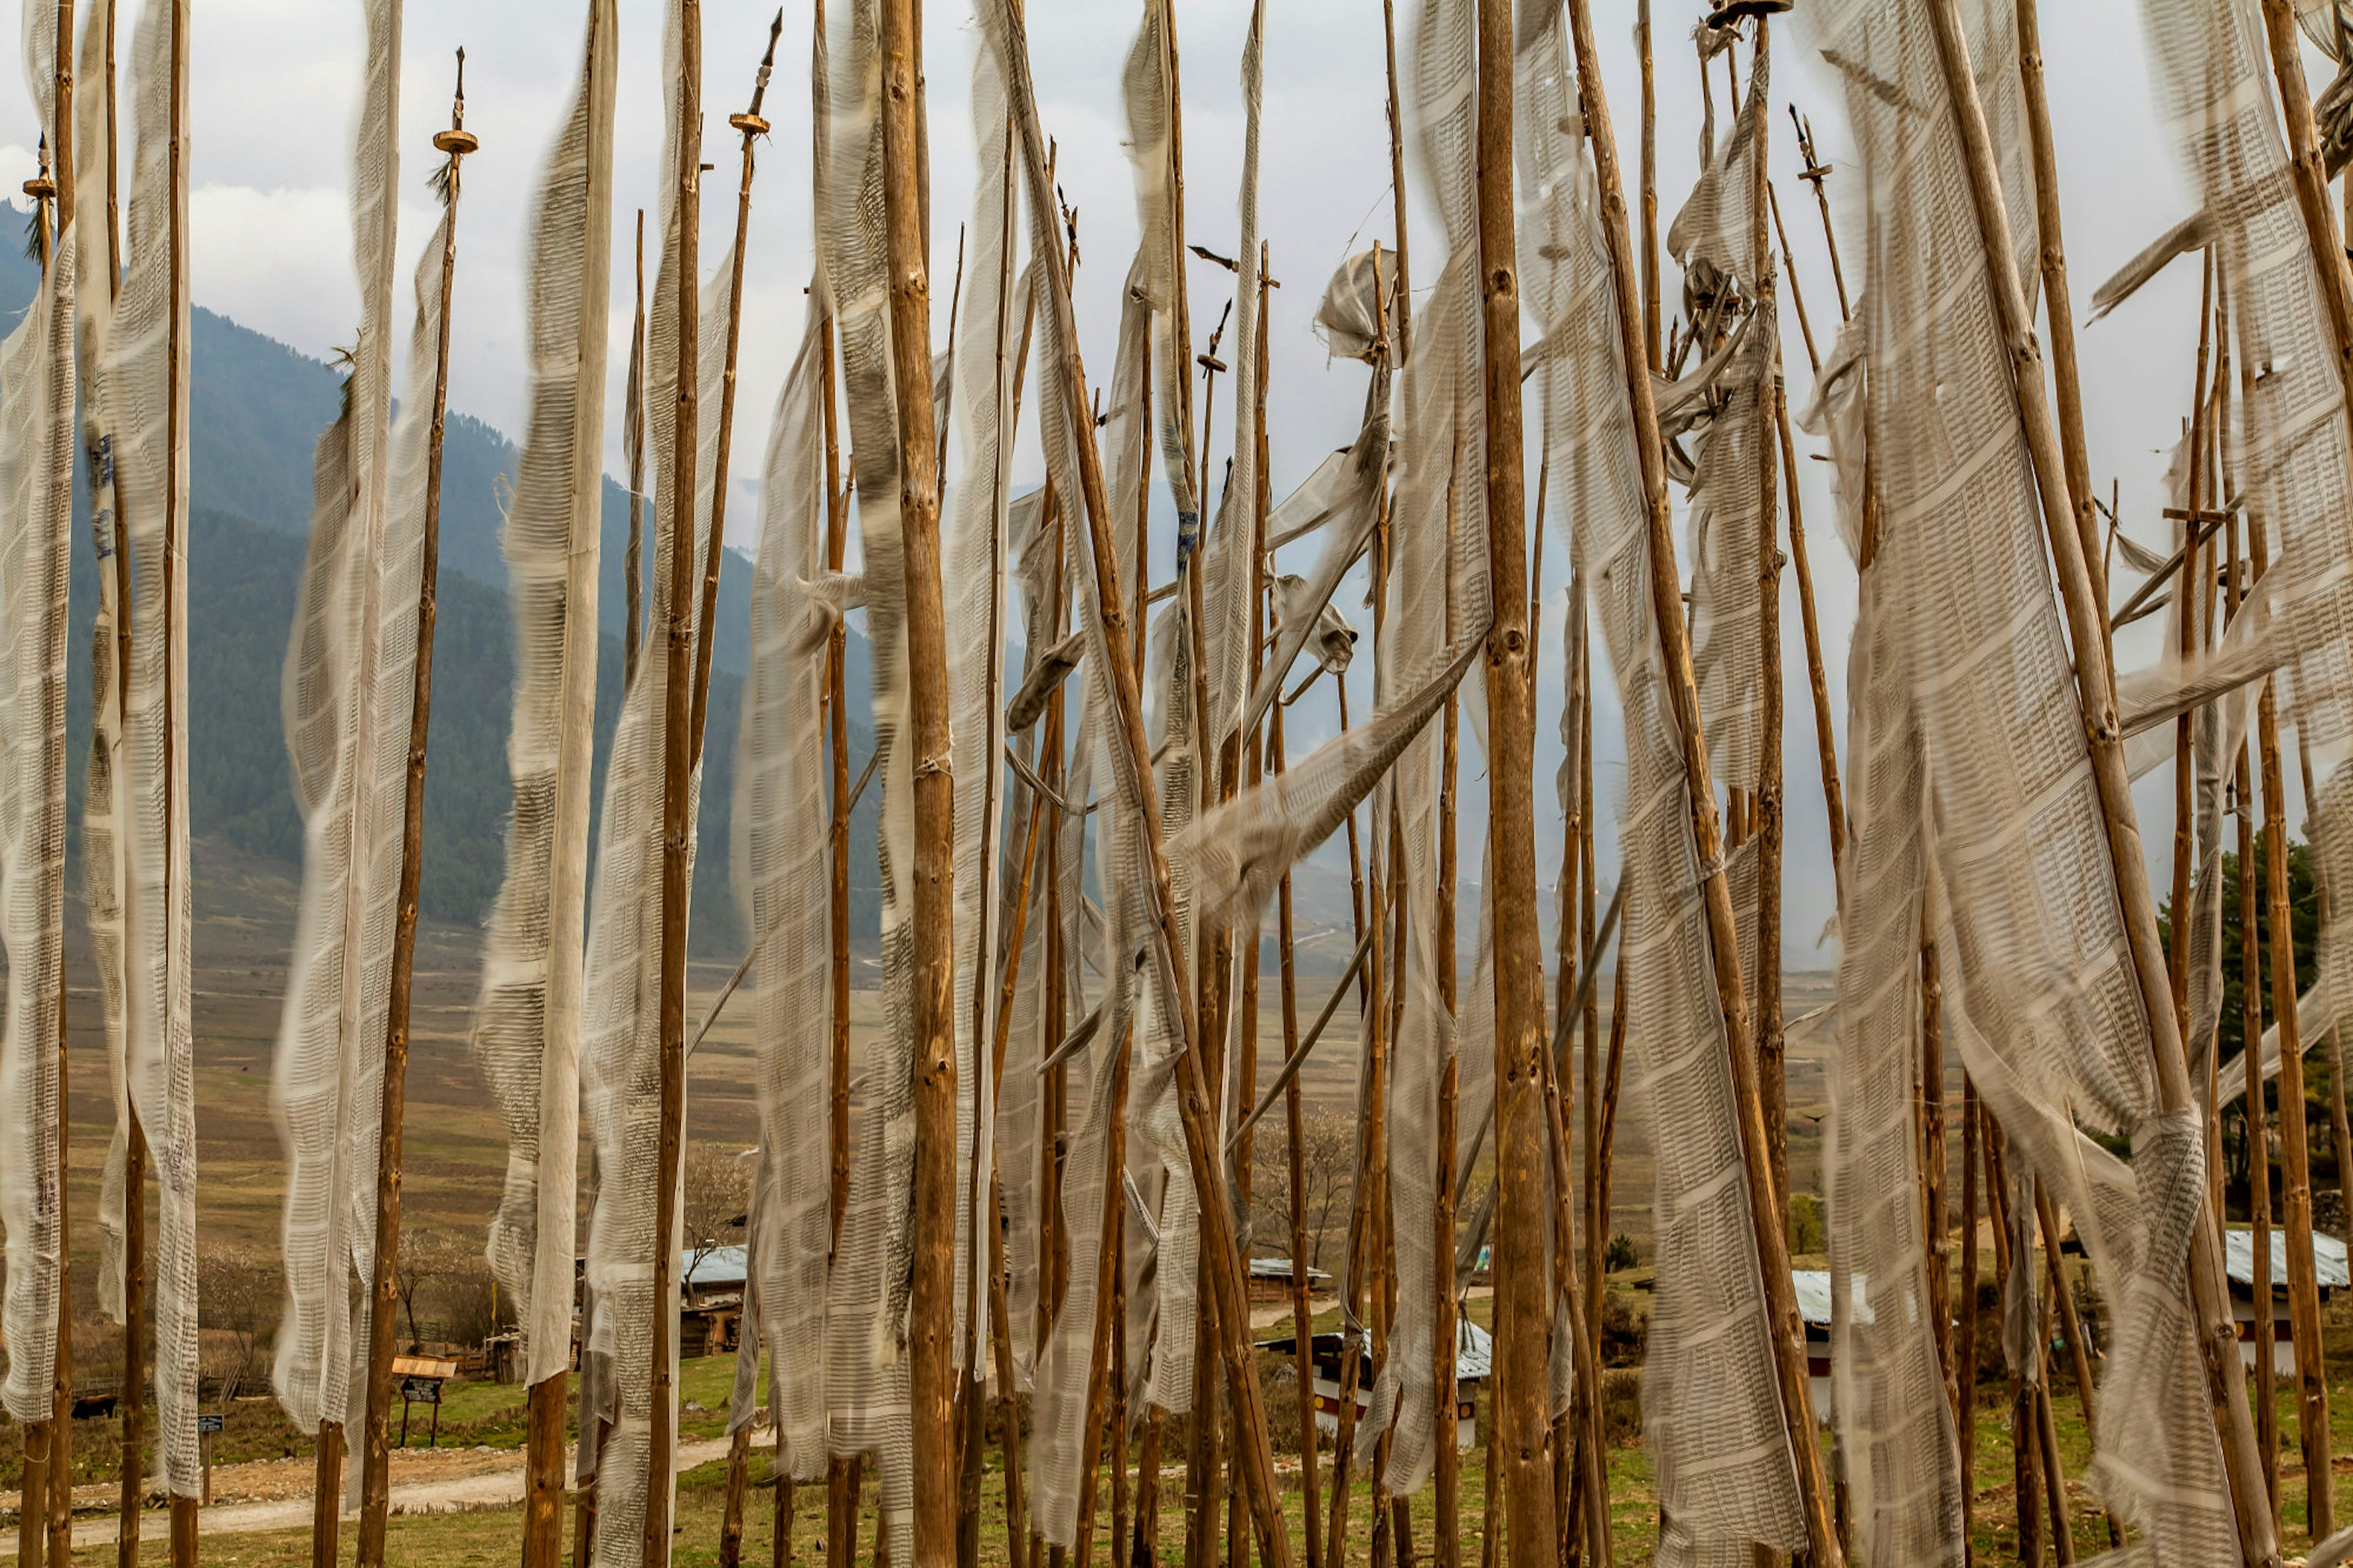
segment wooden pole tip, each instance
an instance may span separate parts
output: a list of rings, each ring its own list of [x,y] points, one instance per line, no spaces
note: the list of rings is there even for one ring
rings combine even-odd
[[[756,113],[738,113],[730,116],[728,122],[732,127],[747,135],[767,135],[770,132],[771,126],[769,121]]]
[[[472,132],[459,129],[450,129],[436,133],[432,143],[437,150],[452,156],[470,154],[479,149],[479,140]]]

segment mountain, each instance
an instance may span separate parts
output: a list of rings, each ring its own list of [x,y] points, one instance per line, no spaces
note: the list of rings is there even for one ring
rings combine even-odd
[[[340,405],[338,372],[207,310],[194,312],[189,558],[190,808],[194,834],[297,869],[302,845],[280,722],[280,678],[310,531],[311,447]],[[502,504],[516,460],[514,445],[482,422],[453,413],[445,436],[441,556],[420,908],[430,920],[477,924],[487,915],[501,878],[512,795],[504,752],[511,717],[514,639],[501,552]],[[732,886],[730,846],[735,753],[748,633],[750,562],[730,551],[721,578],[691,930],[698,954],[732,959],[743,952],[744,917]],[[605,762],[622,699],[626,493],[606,481],[594,799],[600,811]],[[88,645],[98,595],[81,504],[72,570],[69,713],[71,755],[86,753],[90,720]],[[874,855],[876,795],[869,794],[853,815],[852,931],[871,936],[880,924]],[[38,272],[14,247],[0,247],[0,326],[28,303]],[[864,712],[871,665],[864,639],[852,632],[848,676],[852,714]],[[71,821],[79,823],[82,782],[79,762],[69,771]],[[851,723],[853,759],[871,749],[867,725]]]

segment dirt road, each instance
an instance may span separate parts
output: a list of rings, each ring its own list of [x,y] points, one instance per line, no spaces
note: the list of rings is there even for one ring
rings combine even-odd
[[[396,1515],[453,1512],[517,1505],[525,1495],[521,1457],[514,1449],[396,1451],[392,1466],[391,1511]],[[311,1460],[304,1458],[217,1467],[214,1471],[215,1503],[199,1513],[199,1534],[205,1536],[303,1528],[311,1521]],[[75,1547],[100,1546],[117,1540],[119,1519],[111,1512],[100,1513],[116,1494],[111,1484],[77,1489],[76,1506],[79,1512],[72,1533]],[[681,1444],[676,1467],[681,1471],[725,1457],[729,1445],[724,1437]],[[167,1527],[162,1511],[153,1511],[145,1520],[142,1533],[161,1538]],[[13,1524],[0,1539],[0,1557],[16,1555],[16,1541]],[[12,1495],[0,1500],[13,1519],[16,1499]]]

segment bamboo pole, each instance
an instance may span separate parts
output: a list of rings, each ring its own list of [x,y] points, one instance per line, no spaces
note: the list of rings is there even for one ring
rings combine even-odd
[[[1401,364],[1409,356],[1411,299],[1407,195],[1397,53],[1395,0],[1383,0],[1383,16],[1392,203],[1392,235],[1395,256],[1392,290],[1398,346],[1391,362]],[[1381,307],[1377,258],[1376,268],[1377,314]]]
[[[1960,1491],[1964,1568],[1974,1563],[1975,1472],[1977,1436],[1977,1355],[1979,1263],[1978,1227],[1981,1124],[1978,1099],[1972,1079],[1964,1072],[1961,1119],[1963,1135],[1960,1222],[1962,1234],[1958,1318],[1955,1343],[1956,1380],[1954,1394],[1960,1468]]]
[[[652,1334],[649,1363],[650,1444],[641,1550],[648,1563],[668,1562],[676,1456],[675,1368],[679,1301],[678,1216],[684,1110],[685,946],[692,826],[691,802],[694,552],[699,442],[700,264],[699,256],[702,38],[701,0],[680,0],[679,111],[681,129],[675,169],[677,311],[676,418],[670,496],[671,542],[666,640],[660,944],[659,972],[659,1124],[651,1300]]]
[[[62,949],[63,903],[55,913],[60,936],[56,1052],[57,1071],[56,1165],[58,1200],[57,1337],[53,1353],[48,1486],[39,1503],[47,1560],[61,1568],[70,1563],[71,1439],[73,1324],[70,1236],[70,1080],[68,1045],[68,990]],[[74,109],[75,0],[57,0],[54,15],[52,145],[55,149],[57,231],[61,244],[76,218]],[[20,1499],[20,1509],[32,1515],[37,1497],[28,1489]],[[20,1552],[20,1563],[37,1564],[44,1559],[41,1552],[26,1557]]]
[[[1314,1419],[1311,1296],[1306,1248],[1303,1092],[1295,1071],[1283,1087],[1291,1251],[1293,1258],[1293,1319],[1295,1388],[1301,1458],[1301,1486],[1305,1568],[1320,1568],[1324,1560],[1317,1477],[1318,1430]],[[1292,875],[1286,868],[1278,885],[1278,931],[1282,1030],[1286,1063],[1297,1058],[1303,1047],[1298,1024]],[[1271,704],[1269,748],[1274,776],[1281,779],[1287,768],[1284,704]]]
[[[2098,1446],[2094,1388],[2088,1351],[2076,1303],[2063,1265],[2060,1233],[2054,1205],[2039,1179],[2036,1184],[2037,1218],[2045,1255],[2050,1289],[2056,1298],[2062,1328],[2067,1342],[2084,1420],[2086,1444],[2096,1453]],[[2111,1546],[2123,1545],[2122,1522],[2112,1510],[2105,1514]],[[2043,1337],[2046,1345],[2050,1337],[2046,1328]]]
[[[624,420],[628,447],[628,549],[624,565],[626,607],[624,692],[634,684],[644,637],[643,613],[644,425],[643,363],[646,335],[644,263],[644,209],[638,208],[636,218],[635,265],[635,305]]]
[[[140,1516],[142,1425],[145,1390],[146,1299],[144,1198],[145,1140],[134,1108],[126,1115],[123,1316],[123,1383],[119,1405],[122,1456],[118,1524],[118,1568],[137,1568]],[[107,216],[110,250],[110,298],[119,295],[121,277],[114,0],[105,0]],[[118,499],[113,513],[113,560],[117,609],[113,699],[119,709],[125,702],[133,653],[132,588],[126,519]]]
[[[919,194],[923,174],[916,136],[921,108],[919,0],[884,0],[881,23],[882,118],[893,378],[900,416],[901,518],[906,555],[908,662],[912,675],[911,741],[915,749],[913,910],[915,1117],[914,1232],[917,1237],[908,1345],[914,1439],[915,1503],[911,1568],[940,1568],[955,1560],[955,1432],[952,1416],[956,1070],[953,1044],[953,777],[938,761],[949,752],[946,665],[939,535],[938,454],[933,405],[925,239]]]
[[[2257,725],[2263,809],[2263,847],[2268,900],[2266,916],[2272,1005],[2279,1039],[2278,1107],[2291,1328],[2299,1389],[2299,1436],[2308,1485],[2307,1519],[2315,1541],[2335,1531],[2328,1408],[2315,1259],[2309,1157],[2287,854],[2287,829],[2278,730],[2276,681],[2267,677],[2259,696]],[[2259,581],[2268,565],[2265,530],[2256,526],[2248,531],[2254,577]],[[2271,1342],[2266,1320],[2270,1296],[2257,1296],[2257,1324],[2263,1342],[2258,1363],[2267,1363]],[[2249,1104],[2253,1105],[2260,1074],[2249,1074]]]
[[[827,663],[827,746],[830,773],[828,929],[830,1059],[828,1080],[829,1216],[832,1245],[837,1248],[847,1204],[849,1172],[849,828],[852,805],[849,757],[846,685],[846,624],[835,616],[828,628]],[[822,412],[827,518],[826,561],[829,572],[839,573],[845,565],[848,520],[840,457],[837,367],[838,321],[829,289],[815,302],[826,317],[820,331],[820,378],[825,387]],[[828,1568],[850,1568],[856,1527],[856,1461],[848,1456],[828,1456],[826,1534]],[[827,32],[825,0],[815,0],[812,19],[813,74],[823,71]],[[814,120],[812,134],[822,147],[826,125]]]
[[[724,515],[739,353],[743,284],[756,140],[771,129],[761,110],[784,21],[781,8],[774,18],[749,108],[728,121],[741,135],[740,174],[731,283],[710,542],[707,546],[690,744],[693,755],[700,760],[707,720],[709,681],[715,636],[715,606],[724,542]],[[722,1568],[737,1568],[749,1481],[750,1431],[747,1425],[732,1434],[722,1512]]]
[[[1459,1456],[1452,1437],[1457,1383],[1457,1312],[1454,1256],[1461,1063],[1450,1030],[1438,1085],[1434,1142],[1435,1194],[1432,1219],[1433,1321],[1430,1348],[1433,1407],[1437,1426],[1433,1470],[1433,1563],[1436,1568],[1460,1568]],[[1460,732],[1460,696],[1451,690],[1442,702],[1437,834],[1438,882],[1433,937],[1439,1001],[1450,1019],[1458,1018],[1457,897],[1459,865],[1457,804]],[[1450,485],[1448,517],[1450,537],[1455,529],[1454,486]],[[1450,621],[1445,629],[1450,645],[1460,631]],[[1541,505],[1539,501],[1537,537],[1541,539]],[[1541,954],[1537,994],[1541,996]]]
[[[2075,1559],[2073,1526],[2063,1469],[2059,1452],[2048,1353],[2052,1330],[2052,1303],[2047,1294],[2038,1303],[2036,1329],[2035,1436],[2050,1516],[2050,1527],[2055,1559],[2061,1568],[2073,1568]],[[2040,1177],[2033,1180],[2037,1214],[2028,1217],[2038,1233],[2044,1197]],[[2031,1279],[2034,1262],[2030,1247],[2015,1260]],[[2021,1235],[2030,1227],[2022,1221]]]
[[[2340,384],[2353,386],[2353,298],[2349,298],[2345,257],[2329,206],[2327,172],[2318,145],[2311,99],[2302,63],[2299,33],[2289,0],[2261,0],[2292,168],[2293,180],[2319,289],[2335,338]],[[2353,421],[2353,407],[2346,415]]]
[[[1506,1471],[1506,1526],[1513,1568],[1527,1568],[1550,1553],[1556,1510],[1546,1447],[1544,1372],[1548,1319],[1545,1270],[1545,1173],[1541,1079],[1546,1040],[1533,847],[1533,651],[1529,644],[1520,390],[1519,316],[1512,186],[1512,26],[1508,0],[1480,0],[1478,85],[1479,249],[1484,322],[1489,568],[1495,609],[1487,637],[1486,679],[1491,748],[1489,854],[1494,911],[1495,1147],[1499,1190],[1494,1257],[1494,1350]],[[1597,83],[1583,74],[1589,107],[1599,108]]]
[[[2179,1021],[2173,1010],[2116,712],[2114,680],[2094,584],[2074,528],[2059,441],[2043,384],[2039,343],[2026,310],[1989,134],[1969,67],[1954,0],[1930,0],[1929,8],[1947,89],[1962,142],[1995,306],[2003,327],[2022,428],[2033,466],[2045,527],[2067,616],[2094,773],[2123,917],[2151,1037],[2161,1108],[2169,1113],[2186,1110],[2193,1104]],[[2217,1215],[2201,1204],[2189,1257],[2193,1307],[2242,1546],[2256,1568],[2277,1563],[2276,1537],[2262,1507],[2245,1386],[2236,1369],[2236,1331],[2221,1267]]]
[[[1772,355],[1773,375],[1760,394],[1757,477],[1761,520],[1758,578],[1761,724],[1758,786],[1749,804],[1757,854],[1757,1044],[1764,1126],[1776,1199],[1776,1222],[1785,1226],[1790,1191],[1780,953],[1783,882],[1784,704],[1781,643],[1778,449],[1775,437],[1783,413],[1778,342]],[[1750,249],[1755,259],[1757,310],[1769,318],[1778,289],[1770,259],[1769,115],[1759,110],[1753,137]],[[1762,79],[1770,56],[1767,19],[1762,14],[1756,19],[1752,49],[1752,80]]]
[[[1777,421],[1788,513],[1791,565],[1796,581],[1820,765],[1826,806],[1834,880],[1842,888],[1847,827],[1823,654],[1802,518],[1798,469],[1785,390],[1777,396]]]
[[[183,747],[185,743],[188,693],[179,686],[185,668],[185,627],[178,623],[186,584],[179,580],[186,548],[188,523],[181,499],[188,479],[181,468],[189,397],[188,291],[189,288],[188,139],[190,0],[171,0],[171,64],[169,164],[170,324],[166,334],[170,387],[166,402],[165,522],[163,558],[166,732]],[[189,866],[186,802],[173,799],[185,767],[185,755],[164,767],[164,819],[171,842],[166,856],[164,908],[177,909],[188,892],[179,882]],[[169,1551],[172,1568],[195,1568],[196,1554],[196,1499],[171,1494]],[[136,1468],[137,1446],[126,1445],[126,1472]],[[141,1203],[139,1185],[125,1183],[132,1205]],[[143,1140],[134,1144],[144,1154]]]
[[[2008,1365],[2008,1394],[2018,1561],[2031,1568],[2042,1563],[2043,1518],[2042,1496],[2043,1477],[2040,1460],[2034,1382],[2025,1365],[2013,1354]],[[2018,1217],[2010,1210],[2001,1133],[1989,1110],[1980,1110],[1985,1121],[1985,1154],[1988,1169],[1988,1201],[1992,1221],[1998,1297],[2008,1301],[2011,1268],[2021,1266],[2012,1227]]]
[[[2270,1306],[2274,1293],[2270,1243],[2274,1220],[2270,1178],[2268,1108],[2262,1079],[2251,1076],[2242,1105],[2249,1152],[2252,1299],[2263,1308],[2256,1313],[2253,1366],[2255,1414],[2263,1483],[2275,1531],[2280,1522],[2279,1442]],[[2243,1041],[2260,1043],[2263,1033],[2264,974],[2262,963],[2257,842],[2254,823],[2257,803],[2250,763],[2249,740],[2242,738],[2234,760],[2233,782],[2239,870]],[[2232,525],[2230,569],[2234,589],[2242,582],[2235,521]],[[2219,1173],[2221,1163],[2218,1139],[2214,1155]]]
[[[2189,447],[2186,501],[2190,516],[2184,521],[2179,577],[2175,596],[2178,652],[2186,665],[2197,650],[2201,553],[2198,513],[2206,494],[2207,422],[2211,405],[2208,382],[2217,256],[2211,246],[2204,250],[2198,336],[2188,438]],[[2190,873],[2195,856],[2192,826],[2196,790],[2193,763],[2194,711],[2186,710],[2175,721],[2174,793],[2175,820],[2172,861],[2171,910],[2188,911],[2190,906]],[[2189,1016],[2189,919],[2174,919],[2168,957],[2173,1004],[2177,1016]],[[2019,0],[2021,21],[2032,11],[2032,0]]]
[[[1369,940],[1360,992],[1366,1057],[1363,1071],[1366,1092],[1356,1149],[1356,1176],[1346,1243],[1342,1355],[1338,1390],[1326,1563],[1336,1568],[1347,1562],[1345,1547],[1352,1501],[1349,1477],[1353,1465],[1357,1389],[1365,1367],[1362,1336],[1348,1330],[1362,1321],[1372,1215],[1377,1199],[1379,1162],[1386,1145],[1388,1051],[1390,1038],[1384,942],[1386,889],[1377,866],[1369,877],[1362,869],[1351,813],[1352,901],[1359,911],[1359,942]],[[1378,648],[1387,614],[1388,494],[1385,477],[1376,494],[1376,525],[1371,543],[1375,647]],[[1387,369],[1391,353],[1378,241],[1373,246],[1376,377]],[[1344,731],[1348,714],[1345,677],[1335,679]]]
[[[1605,1459],[1602,1453],[1598,1355],[1572,1355],[1573,1384],[1570,1413],[1550,1429],[1556,1492],[1567,1491],[1558,1509],[1561,1521],[1553,1547],[1562,1562],[1609,1568],[1612,1562]],[[1598,1343],[1586,1317],[1586,1299],[1578,1279],[1577,1250],[1570,1238],[1571,1182],[1566,1079],[1555,1049],[1541,1052],[1539,1071],[1551,1177],[1558,1198],[1552,1210],[1554,1254],[1550,1287],[1567,1305],[1571,1342],[1581,1345]],[[1583,951],[1588,965],[1599,964],[1599,950],[1589,941]],[[1570,1021],[1565,1015],[1559,1037],[1565,1042]],[[1494,1507],[1492,1486],[1488,1508]]]
[[[1589,986],[1582,1019],[1582,1111],[1585,1289],[1588,1354],[1599,1366],[1607,1216],[1602,1198],[1600,1144],[1601,1095],[1600,1037],[1598,1026],[1599,986]],[[1594,820],[1591,756],[1592,667],[1587,589],[1581,571],[1573,569],[1567,614],[1575,669],[1571,696],[1577,709],[1579,820],[1577,825],[1581,868],[1579,938],[1581,952],[1593,950],[1590,893],[1596,886],[1593,858]]]
[[[1918,954],[1921,1056],[1919,1066],[1922,1188],[1926,1241],[1926,1278],[1930,1300],[1947,1303],[1951,1295],[1949,1232],[1944,1195],[1947,1163],[1946,1121],[1943,1001],[1939,959],[1929,901],[1924,895],[1922,933]],[[1932,1334],[1949,1401],[1957,1398],[1950,1313],[1939,1310],[1932,1316]]]
[[[1240,1457],[1263,1568],[1291,1568],[1291,1548],[1276,1490],[1262,1394],[1248,1334],[1246,1293],[1198,1043],[1198,1018],[1192,1016],[1167,858],[1155,813],[1143,813],[1156,926],[1155,956],[1179,1003],[1177,1021],[1188,1047],[1176,1058],[1177,1100],[1190,1164],[1201,1199],[1201,1246],[1213,1261],[1219,1352],[1229,1375],[1243,1438]],[[1124,767],[1138,779],[1151,777],[1149,742],[1143,728],[1142,707],[1101,463],[1091,423],[1071,421],[1091,540],[1096,595],[1107,644]],[[1042,138],[1028,54],[1026,21],[1018,5],[1008,5],[1007,19],[1009,95],[1019,120],[1033,200],[1044,193]],[[1060,367],[1072,408],[1086,408],[1084,369],[1077,345],[1067,266],[1050,246],[1047,250],[1049,290],[1066,358]]]
[[[57,1436],[66,1429],[56,1417],[56,1367],[53,1360],[51,1418],[25,1424],[22,1441],[23,1466],[19,1489],[18,1552],[20,1563],[37,1565],[43,1561],[51,1482],[51,1453]],[[38,144],[37,175],[24,184],[25,192],[35,198],[34,224],[37,258],[42,279],[47,279],[57,242],[51,233],[51,203],[59,191],[50,175],[46,130]],[[65,1082],[61,1077],[58,1089],[60,1145],[55,1176],[61,1225],[65,1210],[64,1121]],[[70,1327],[69,1316],[60,1309],[61,1344]],[[57,1286],[61,1304],[66,1299],[66,1280],[61,1273]],[[67,1256],[61,1233],[58,1259],[62,1269]],[[64,1064],[60,1012],[58,1060],[61,1071]],[[63,965],[60,947],[60,1005],[63,997]],[[59,47],[60,56],[69,48],[69,42]],[[62,922],[62,905],[57,914]]]
[[[1799,177],[1812,186],[1816,197],[1842,322],[1851,319],[1852,311],[1824,184],[1832,167],[1818,158],[1811,137],[1810,121],[1800,117],[1793,102],[1788,108],[1804,167]]]
[[[2050,336],[2053,396],[2059,425],[2062,458],[2095,602],[2105,609],[2108,596],[2100,531],[2087,457],[2079,370],[2060,203],[2055,153],[2039,35],[2038,0],[2017,0],[2015,12],[2026,122],[2033,168],[2041,287]]]
[[[1653,605],[1671,697],[1682,737],[1693,831],[1700,864],[1712,868],[1703,885],[1719,1005],[1724,1021],[1742,1131],[1744,1173],[1770,1322],[1785,1424],[1799,1479],[1815,1568],[1840,1568],[1844,1557],[1836,1538],[1808,1387],[1802,1322],[1796,1309],[1784,1224],[1768,1159],[1756,1058],[1734,918],[1679,590],[1666,478],[1649,374],[1644,371],[1623,194],[1593,35],[1589,0],[1569,0],[1569,14],[1611,256],[1621,349],[1649,511],[1649,552]]]
[[[1641,293],[1645,363],[1654,374],[1664,370],[1660,289],[1659,203],[1657,186],[1656,132],[1657,107],[1652,41],[1651,0],[1638,0],[1635,36],[1640,65],[1640,169]]]
[[[427,461],[409,742],[405,783],[403,835],[381,1091],[371,1310],[363,1427],[361,1507],[356,1562],[360,1568],[380,1568],[385,1562],[389,1495],[387,1426],[392,1389],[398,1250],[401,1240],[406,1083],[423,852],[423,815],[436,631],[439,517],[449,361],[448,339],[462,162],[480,142],[464,126],[463,48],[459,49],[450,126],[433,140],[447,160],[443,185],[448,216],[440,258],[435,376]],[[544,1556],[535,1560],[552,1566],[560,1542],[563,1500],[561,1411],[553,1422],[554,1460],[544,1468],[529,1467],[524,1528],[527,1562],[532,1541],[544,1541]],[[547,1387],[560,1405],[565,1384],[552,1380],[532,1389],[534,1402]]]

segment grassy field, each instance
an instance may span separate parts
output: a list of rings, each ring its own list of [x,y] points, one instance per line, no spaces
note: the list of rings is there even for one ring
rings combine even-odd
[[[511,1508],[439,1515],[397,1516],[390,1522],[391,1557],[406,1568],[448,1568],[510,1560],[519,1541],[520,1511]],[[1979,1403],[1975,1467],[1978,1562],[1998,1563],[2017,1561],[2010,1444],[1998,1390],[1989,1386]],[[1656,1543],[1656,1495],[1647,1458],[1638,1446],[1609,1452],[1609,1488],[1613,1548],[1620,1563],[1646,1562]],[[716,1563],[725,1465],[712,1462],[681,1476],[674,1561],[683,1568]],[[260,1568],[301,1568],[311,1561],[307,1529],[206,1538],[204,1562]],[[521,1391],[484,1389],[468,1398],[465,1424],[471,1438],[506,1447],[521,1440]],[[2283,1398],[2282,1511],[2288,1555],[2306,1548],[2304,1478],[2294,1459],[2294,1402]],[[744,1562],[772,1563],[775,1497],[766,1456],[755,1450],[753,1496],[746,1524]],[[1461,1562],[1481,1562],[1481,1508],[1487,1479],[1482,1447],[1461,1456]],[[1008,1563],[999,1451],[991,1444],[983,1491],[980,1559],[988,1565]],[[797,1494],[791,1525],[795,1562],[823,1563],[826,1519],[821,1489],[804,1487]],[[1163,1563],[1183,1562],[1182,1460],[1163,1468]],[[2078,1555],[2087,1557],[2107,1545],[2105,1522],[2080,1485],[2070,1483],[2070,1509]],[[2080,1476],[2089,1451],[2073,1394],[2063,1393],[2058,1412],[2062,1449],[2070,1476]],[[687,1369],[686,1397],[723,1399],[727,1362],[717,1358]],[[1348,1563],[1368,1564],[1369,1488],[1354,1487]],[[2337,1454],[2353,1453],[2353,1387],[2339,1384],[2332,1394],[2332,1425]],[[1415,1559],[1429,1562],[1435,1504],[1427,1488],[1412,1500]],[[864,1489],[858,1549],[860,1562],[872,1561],[876,1521],[871,1485]],[[1303,1523],[1295,1468],[1285,1477],[1284,1502],[1296,1555]],[[2353,1506],[2353,1462],[2340,1458],[2335,1485],[2340,1518]],[[1107,1563],[1107,1492],[1099,1497],[1094,1563]],[[681,1424],[689,1436],[712,1436],[721,1425],[689,1413]],[[112,1563],[113,1547],[78,1551],[76,1564]],[[167,1561],[151,1529],[144,1563]],[[1318,1460],[1328,1498],[1328,1452]]]

